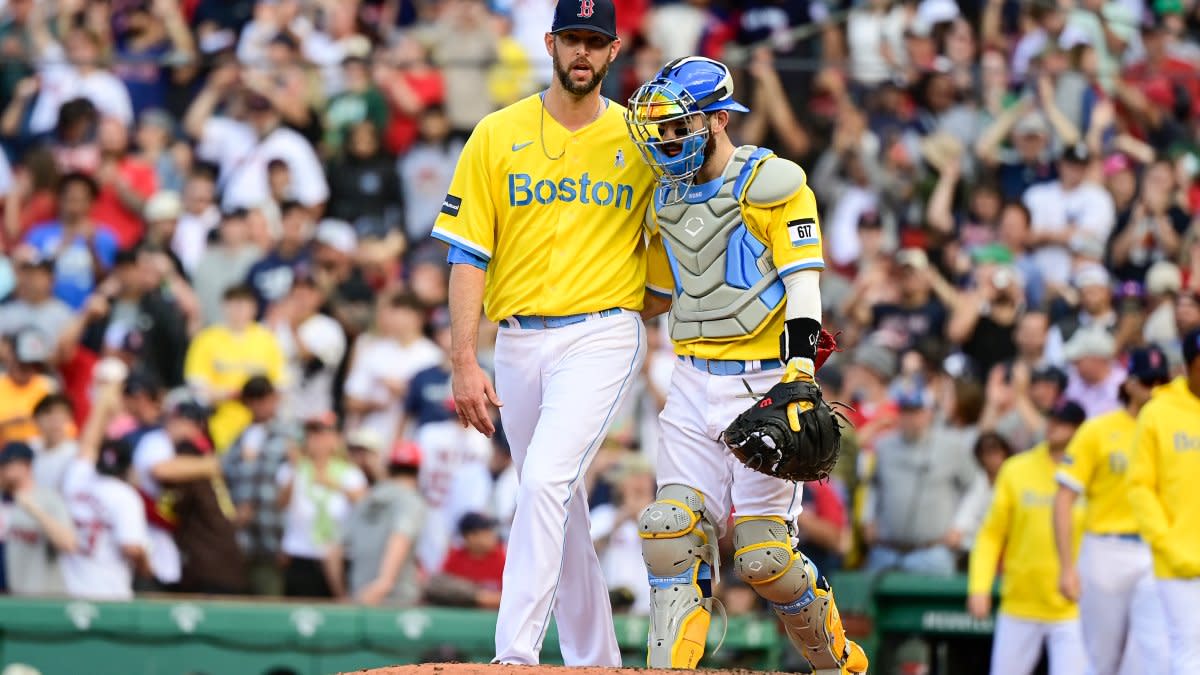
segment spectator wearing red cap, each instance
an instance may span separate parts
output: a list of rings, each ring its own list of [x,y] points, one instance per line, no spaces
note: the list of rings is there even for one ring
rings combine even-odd
[[[421,463],[421,450],[415,443],[402,441],[394,445],[386,460],[387,479],[376,485],[353,509],[340,544],[331,547],[326,559],[326,572],[336,597],[353,597],[356,601],[369,605],[389,604],[412,605],[420,599],[421,591],[418,583],[415,545],[420,535],[425,518],[426,506],[417,488],[417,477]],[[349,561],[349,575],[344,571]]]
[[[305,441],[303,456],[294,464],[283,464],[277,473],[276,481],[280,489],[279,504],[285,511],[281,550],[287,560],[284,577],[285,594],[292,597],[334,597],[345,590],[340,585],[341,578],[329,573],[333,568],[326,564],[332,549],[341,543],[353,506],[366,494],[367,484],[362,472],[344,457],[342,439],[336,427],[337,419],[331,412],[308,418],[304,423]]]

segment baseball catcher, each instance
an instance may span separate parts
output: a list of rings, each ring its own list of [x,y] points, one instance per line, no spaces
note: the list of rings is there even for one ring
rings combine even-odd
[[[669,309],[668,332],[678,358],[662,415],[656,501],[641,514],[639,526],[653,599],[647,661],[651,667],[695,668],[704,653],[719,580],[717,544],[734,511],[734,571],[772,604],[790,639],[820,675],[864,673],[868,662],[861,648],[846,638],[830,587],[810,560],[797,549],[796,523],[802,481],[824,478],[836,462],[841,428],[815,380],[815,371],[835,343],[822,329],[819,273],[824,265],[815,198],[802,169],[765,148],[733,145],[726,132],[731,113],[748,111],[733,99],[733,82],[724,64],[698,56],[671,62],[633,94],[625,113],[629,132],[659,182],[645,220],[649,240],[646,315]],[[747,389],[758,393],[747,411]]]

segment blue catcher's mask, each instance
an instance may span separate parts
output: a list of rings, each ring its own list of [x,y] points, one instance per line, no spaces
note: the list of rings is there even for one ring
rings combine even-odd
[[[654,80],[642,85],[629,100],[625,118],[630,135],[648,164],[664,187],[665,201],[669,203],[680,200],[705,162],[705,151],[710,134],[705,113],[726,110],[747,112],[746,108],[732,99],[733,85],[728,69],[718,62],[702,57],[688,57],[669,63]]]

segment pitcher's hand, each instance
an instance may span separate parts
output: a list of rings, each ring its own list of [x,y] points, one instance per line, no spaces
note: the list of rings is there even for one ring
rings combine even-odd
[[[452,377],[452,387],[456,411],[463,427],[471,426],[490,438],[496,431],[487,406],[489,402],[498,408],[503,405],[495,391],[492,382],[476,361],[463,364],[456,363],[453,368]]]

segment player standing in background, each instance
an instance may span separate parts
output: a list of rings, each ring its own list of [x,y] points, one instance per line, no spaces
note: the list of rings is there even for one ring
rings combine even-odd
[[[1080,675],[1088,671],[1088,659],[1083,644],[1078,605],[1058,592],[1059,558],[1054,552],[1055,540],[1052,521],[1052,508],[1057,488],[1055,477],[1073,435],[1086,418],[1084,410],[1074,401],[1062,401],[1050,412],[1044,442],[1004,461],[995,483],[992,503],[977,536],[970,558],[967,609],[975,618],[986,619],[991,613],[993,584],[1003,552],[1004,572],[1000,590],[1001,600],[994,631],[990,673],[1007,675],[1029,675],[1034,669],[1045,645],[1049,652],[1049,675]],[[1074,516],[1079,519],[1083,509],[1075,508]],[[1072,554],[1079,541],[1072,542]]]
[[[648,290],[671,301],[669,333],[681,362],[674,370],[661,419],[657,501],[641,513],[639,529],[652,592],[648,666],[695,669],[705,649],[719,567],[718,539],[727,528],[731,508],[736,510],[734,566],[736,573],[771,603],[792,642],[820,674],[862,673],[868,664],[862,649],[846,639],[829,585],[809,559],[797,550],[796,518],[800,509],[800,484],[753,470],[737,461],[721,438],[724,430],[747,406],[746,387],[766,391],[781,380],[813,382],[821,330],[820,270],[824,267],[816,201],[802,168],[764,148],[734,146],[726,132],[731,111],[749,112],[733,99],[733,82],[727,67],[709,58],[689,57],[673,61],[631,97],[627,119],[628,130],[661,182],[645,220],[652,239]]]
[[[560,0],[545,43],[557,75],[549,88],[488,116],[475,128],[463,151],[432,236],[450,244],[451,279],[452,385],[459,420],[490,436],[495,431],[487,405],[498,406],[520,478],[519,496],[509,541],[496,634],[497,663],[536,664],[553,609],[563,657],[567,665],[620,666],[607,589],[591,539],[584,476],[617,409],[626,398],[645,358],[646,337],[639,313],[644,297],[645,257],[641,220],[652,191],[652,177],[625,132],[622,107],[601,97],[599,86],[620,49],[613,0]],[[476,345],[481,307],[500,327],[495,348],[495,389],[478,363]]]
[[[1125,407],[1088,420],[1074,436],[1056,476],[1059,486],[1054,505],[1054,531],[1061,570],[1059,589],[1067,599],[1078,602],[1085,646],[1096,675],[1168,673],[1166,628],[1154,584],[1151,552],[1140,537],[1129,499],[1128,465],[1133,446],[1137,414],[1150,399],[1152,389],[1170,380],[1166,356],[1156,346],[1135,350],[1130,357],[1128,376],[1119,393]],[[1079,495],[1086,497],[1084,532],[1077,564],[1073,554],[1075,537],[1073,509]]]
[[[1156,583],[1165,615],[1169,645],[1169,672],[1175,675],[1200,675],[1200,571],[1200,495],[1196,492],[1200,481],[1200,328],[1183,337],[1182,348],[1186,370],[1184,375],[1159,389],[1138,415],[1130,473],[1130,498],[1142,538],[1148,543],[1153,554]]]

